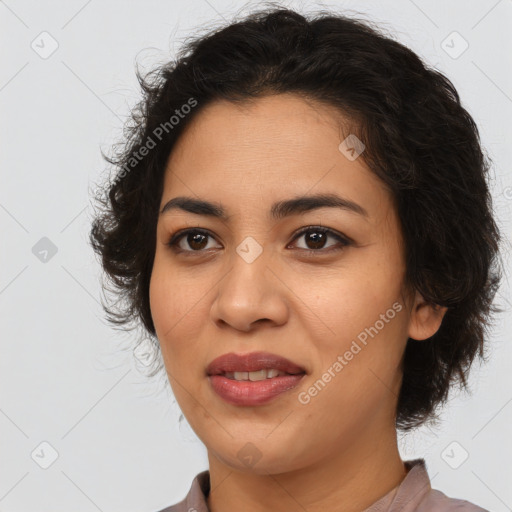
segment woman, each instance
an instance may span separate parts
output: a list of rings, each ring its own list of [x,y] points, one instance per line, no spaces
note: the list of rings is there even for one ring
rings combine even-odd
[[[434,419],[454,383],[465,381],[474,357],[483,355],[484,334],[501,274],[497,265],[499,233],[493,217],[486,177],[489,166],[481,150],[477,128],[447,77],[425,65],[415,53],[360,21],[328,13],[311,18],[280,8],[259,12],[189,43],[174,61],[140,80],[144,93],[125,143],[115,157],[106,157],[118,170],[91,230],[91,242],[123,303],[106,307],[112,321],[122,325],[138,319],[160,348],[169,381],[182,412],[208,450],[209,470],[197,475],[185,500],[164,511],[371,511],[485,510],[478,506],[431,489],[424,459],[402,461],[397,446],[397,428],[405,432]]]

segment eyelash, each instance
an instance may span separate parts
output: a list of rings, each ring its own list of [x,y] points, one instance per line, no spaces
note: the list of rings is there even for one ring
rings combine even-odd
[[[307,253],[312,256],[318,256],[335,251],[343,250],[346,247],[351,245],[353,241],[346,237],[342,236],[331,229],[320,226],[305,226],[295,233],[291,243],[295,242],[299,238],[304,234],[310,232],[315,232],[329,235],[337,239],[342,245],[342,247],[329,247],[326,249],[307,249],[299,248],[299,250]],[[178,243],[187,235],[191,233],[200,234],[214,238],[209,231],[199,228],[188,228],[174,234],[166,245],[168,245],[173,251],[189,256],[193,256],[208,251],[206,250],[185,250],[178,247]]]

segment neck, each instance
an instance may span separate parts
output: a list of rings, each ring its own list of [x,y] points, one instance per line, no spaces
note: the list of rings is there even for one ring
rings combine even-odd
[[[351,443],[349,447],[320,460],[309,466],[291,470],[285,473],[272,474],[270,467],[263,475],[243,472],[227,465],[212,453],[208,452],[210,471],[210,492],[207,499],[210,512],[230,512],[234,510],[243,510],[249,512],[304,510],[311,512],[337,511],[350,512],[361,512],[392,491],[403,481],[407,472],[398,450],[394,425],[390,426],[385,435],[380,424],[379,428],[367,429],[363,439],[359,438],[357,443]]]

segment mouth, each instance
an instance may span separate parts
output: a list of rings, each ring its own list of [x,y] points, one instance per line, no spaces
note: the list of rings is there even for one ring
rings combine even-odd
[[[266,405],[285,396],[300,384],[308,373],[305,368],[281,356],[265,352],[255,352],[246,354],[229,353],[215,359],[208,365],[206,372],[211,388],[224,402],[236,407],[253,407]]]
[[[254,352],[250,353],[242,354],[231,353],[225,354],[211,361],[206,370],[207,376],[223,376],[228,379],[239,381],[249,381],[254,382],[283,376],[307,374],[306,369],[298,364],[293,362],[288,359],[278,355],[266,352]]]
[[[284,357],[266,352],[253,352],[246,354],[236,354],[232,352],[218,357],[211,362],[206,369],[206,374],[212,390],[227,403],[239,407],[254,407],[267,404],[285,395],[300,384],[307,373],[305,368]]]
[[[255,371],[247,372],[225,372],[218,374],[227,378],[227,379],[239,381],[249,381],[253,382],[265,380],[283,376],[296,375],[302,375],[306,372],[300,372],[292,373],[284,372],[274,368],[269,369],[263,369]]]

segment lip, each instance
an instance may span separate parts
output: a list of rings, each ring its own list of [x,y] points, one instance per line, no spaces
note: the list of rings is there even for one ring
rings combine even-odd
[[[291,374],[307,373],[305,369],[299,365],[281,356],[267,352],[253,352],[244,354],[228,353],[218,357],[209,363],[206,369],[207,376],[218,375],[222,375],[227,372],[248,372],[274,368],[283,372]]]
[[[208,366],[206,372],[212,389],[226,402],[237,406],[256,406],[265,404],[297,386],[307,374],[306,370],[297,364],[281,356],[266,352],[254,352],[246,354],[237,354],[233,353],[225,354],[213,360]],[[238,381],[225,377],[225,372],[249,372],[271,368],[276,369],[289,374],[257,381]]]
[[[238,381],[230,379],[222,375],[210,375],[208,379],[214,391],[225,401],[230,404],[238,406],[257,406],[266,404],[286,392],[296,387],[307,374],[304,373],[293,375],[285,375],[266,379],[259,381]]]

